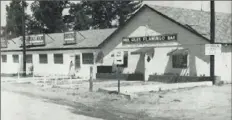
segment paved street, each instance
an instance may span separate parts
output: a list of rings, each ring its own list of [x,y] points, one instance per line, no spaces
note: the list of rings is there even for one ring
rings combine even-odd
[[[1,91],[1,116],[1,120],[100,120],[100,119],[89,117],[72,113],[69,109],[69,107],[55,104],[46,102],[45,100],[40,99],[32,98],[11,92]]]

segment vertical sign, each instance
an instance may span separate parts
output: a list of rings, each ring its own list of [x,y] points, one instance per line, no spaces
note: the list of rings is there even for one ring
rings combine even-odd
[[[114,57],[114,63],[118,65],[124,64],[123,63],[124,61],[123,60],[124,52],[122,51],[116,51]]]

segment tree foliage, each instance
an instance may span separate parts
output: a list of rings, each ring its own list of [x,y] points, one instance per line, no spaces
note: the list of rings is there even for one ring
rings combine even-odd
[[[13,0],[12,0],[10,4],[6,6],[6,14],[7,12],[6,21],[6,30],[7,38],[17,37],[21,35],[22,35],[22,21],[23,11],[22,13],[23,9],[22,9],[24,6],[24,10],[28,5],[25,1]],[[29,17],[29,15],[27,14],[25,14],[25,21],[28,21]]]
[[[63,32],[66,28],[64,24],[63,19],[62,13],[68,2],[67,0],[65,1],[34,1],[31,6],[31,11],[32,9],[33,16],[36,21],[34,21],[36,25],[34,26],[31,27],[33,28],[38,28],[36,27],[40,26],[40,29],[46,33]]]
[[[70,20],[66,22],[71,22],[74,26],[73,30],[77,30],[93,28],[95,29],[100,28],[100,29],[116,27],[120,25],[123,25],[125,22],[133,13],[134,12],[141,7],[142,3],[141,1],[133,1],[129,0],[131,1],[80,1],[82,2],[76,4],[70,5],[71,7],[69,11],[69,16]],[[117,24],[113,24],[113,22],[119,23]]]
[[[131,1],[133,0],[125,1],[88,1],[84,0],[77,3],[73,3],[66,1],[34,1],[31,5],[32,16],[25,14],[26,31],[28,34],[49,33],[62,32],[70,30],[79,30],[98,29],[102,29],[116,27],[122,25],[130,18],[133,13],[141,7],[142,3],[141,1]],[[9,6],[6,7],[7,17],[6,22],[7,20],[6,29],[7,33],[14,37],[22,35],[22,4],[26,9],[27,5],[26,1],[22,2],[18,0],[12,0]],[[70,7],[68,15],[62,15],[63,11],[68,6]]]

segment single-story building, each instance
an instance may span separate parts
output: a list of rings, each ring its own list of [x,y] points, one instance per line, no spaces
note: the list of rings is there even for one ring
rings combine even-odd
[[[161,75],[172,74],[183,76],[210,76],[210,56],[205,54],[205,45],[210,43],[210,12],[178,8],[147,5],[145,4],[123,25],[116,29],[107,29],[91,30],[75,32],[71,32],[75,37],[68,37],[69,33],[58,33],[41,35],[42,44],[36,45],[36,39],[34,45],[29,42],[27,49],[27,66],[33,65],[34,74],[47,73],[61,73],[68,74],[70,70],[70,62],[73,61],[77,74],[87,78],[89,75],[89,66],[93,66],[94,70],[94,79],[97,73],[114,73],[117,54],[115,53],[123,53],[123,64],[119,65],[123,74],[142,74],[144,80],[149,80],[150,75]],[[231,47],[232,43],[231,36],[231,15],[224,13],[216,13],[216,31],[215,42],[221,45],[221,53],[216,55],[215,56],[215,74],[220,77],[225,82],[231,83]],[[4,48],[1,48],[2,59],[1,64],[1,73],[16,73],[22,69],[22,50],[20,38],[16,38],[8,42],[8,46]]]

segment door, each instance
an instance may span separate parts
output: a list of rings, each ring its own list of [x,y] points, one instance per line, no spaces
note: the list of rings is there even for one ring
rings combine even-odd
[[[80,65],[80,55],[75,55],[75,71],[78,71],[79,70],[81,66]]]

